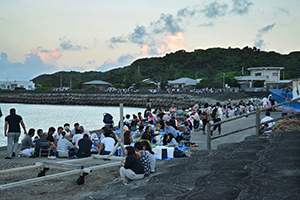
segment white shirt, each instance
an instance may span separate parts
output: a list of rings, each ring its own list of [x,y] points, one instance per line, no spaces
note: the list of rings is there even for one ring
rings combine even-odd
[[[100,142],[104,144],[105,148],[104,150],[107,151],[112,151],[114,147],[115,143],[115,140],[111,137],[106,137]]]
[[[268,104],[269,101],[265,96],[262,100],[263,104]]]
[[[273,118],[269,116],[265,116],[265,117],[261,119],[261,123],[267,122],[268,121],[273,120]],[[269,123],[268,124],[268,128],[270,128],[274,126],[275,124],[275,122],[271,122]]]
[[[65,138],[62,139],[61,138],[58,142],[57,147],[57,151],[67,151],[75,146],[69,141]]]
[[[76,144],[74,145],[78,148],[79,148],[78,143],[79,140],[83,138],[83,135],[81,134],[75,134],[72,139],[72,142]]]
[[[60,133],[59,135],[58,132],[55,132],[53,135],[53,139],[56,135],[56,140],[58,141],[63,138],[62,134]]]

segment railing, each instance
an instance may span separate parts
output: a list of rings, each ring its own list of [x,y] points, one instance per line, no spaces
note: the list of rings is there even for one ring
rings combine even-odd
[[[220,138],[239,132],[247,130],[252,128],[256,128],[256,134],[259,135],[260,127],[264,124],[280,120],[281,119],[292,117],[300,114],[300,112],[292,111],[291,109],[291,113],[293,114],[286,115],[263,123],[260,122],[260,116],[261,112],[267,110],[272,109],[276,107],[292,103],[292,102],[299,101],[300,99],[300,98],[298,98],[291,101],[289,101],[279,104],[269,107],[262,109],[257,109],[257,111],[249,113],[232,118],[228,119],[218,122],[210,124],[211,123],[207,123],[206,133],[207,137],[207,149],[211,149],[211,141],[216,139]],[[224,134],[212,137],[211,136],[211,127],[214,126],[232,121],[249,116],[254,114],[256,115],[255,124],[250,126],[232,131],[229,132]]]

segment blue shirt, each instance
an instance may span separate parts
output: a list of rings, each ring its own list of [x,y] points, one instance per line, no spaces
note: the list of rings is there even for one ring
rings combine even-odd
[[[165,133],[172,133],[172,134],[175,138],[179,135],[178,134],[175,128],[170,125],[169,128],[165,128]]]

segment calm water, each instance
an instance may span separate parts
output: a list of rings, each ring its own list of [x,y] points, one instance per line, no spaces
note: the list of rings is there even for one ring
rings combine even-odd
[[[49,127],[54,126],[57,130],[57,127],[62,126],[68,122],[73,130],[73,124],[77,122],[85,128],[83,129],[90,130],[88,131],[100,129],[104,126],[103,119],[103,113],[106,112],[110,113],[113,117],[116,126],[118,124],[120,117],[120,108],[118,107],[87,106],[80,106],[58,105],[48,105],[26,104],[9,104],[1,103],[0,105],[3,115],[0,119],[0,146],[6,146],[7,140],[4,134],[4,124],[5,118],[9,113],[10,108],[15,108],[18,115],[22,116],[24,122],[26,126],[27,132],[30,128],[34,128],[36,130],[40,128],[47,132]],[[143,113],[143,109],[141,108],[124,107],[123,112],[124,116],[127,114],[136,114],[136,116],[139,111]],[[22,127],[21,132],[20,141],[24,136]]]

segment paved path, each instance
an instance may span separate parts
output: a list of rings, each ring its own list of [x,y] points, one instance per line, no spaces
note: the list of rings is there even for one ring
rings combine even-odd
[[[244,140],[247,137],[255,134],[255,128],[253,128],[224,137],[216,139],[211,141],[211,148],[213,149],[217,149],[217,146],[221,144],[236,142],[240,142]],[[251,115],[247,118],[242,118],[222,124],[221,127],[222,133],[227,133],[231,131],[243,128],[248,126],[255,125],[255,120],[256,116],[255,115]],[[207,149],[207,136],[203,135],[202,131],[192,132],[192,142],[194,142],[199,145],[196,149],[202,150]],[[276,118],[280,117],[281,116],[281,112],[271,112],[271,117]],[[261,119],[266,115],[263,111],[261,114]],[[218,131],[214,131],[214,135],[218,135]]]

